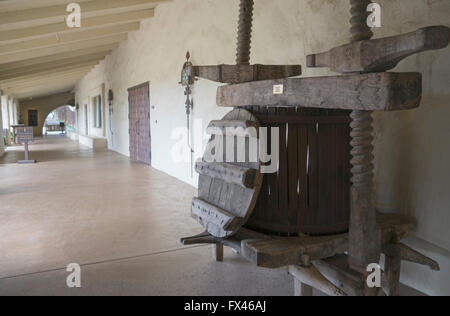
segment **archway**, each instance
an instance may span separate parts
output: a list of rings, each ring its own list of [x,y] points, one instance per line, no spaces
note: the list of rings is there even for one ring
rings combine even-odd
[[[43,125],[42,134],[45,135],[65,134],[69,131],[76,131],[76,111],[75,107],[69,105],[65,105],[59,107],[47,114]]]

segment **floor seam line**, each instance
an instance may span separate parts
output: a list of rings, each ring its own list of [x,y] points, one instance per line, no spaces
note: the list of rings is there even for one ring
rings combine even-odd
[[[80,267],[85,267],[97,265],[102,264],[111,263],[141,258],[154,256],[157,255],[169,253],[178,252],[191,249],[202,248],[208,245],[198,245],[189,247],[172,249],[159,251],[146,254],[120,258],[106,260],[95,262],[80,264]],[[1,277],[0,281],[23,277],[31,276],[39,274],[48,273],[54,272],[62,270],[66,270],[66,267],[60,267],[62,268],[57,268],[46,270],[21,274],[13,276]]]

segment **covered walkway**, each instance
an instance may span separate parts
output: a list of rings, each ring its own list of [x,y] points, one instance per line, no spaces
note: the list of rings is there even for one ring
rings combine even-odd
[[[273,271],[256,268],[227,249],[224,263],[213,263],[210,247],[206,246],[194,247],[182,247],[178,239],[200,232],[201,228],[190,218],[189,211],[190,199],[197,193],[194,188],[147,166],[130,162],[128,158],[111,151],[94,151],[62,136],[51,136],[40,139],[30,147],[32,158],[40,161],[34,165],[19,165],[15,162],[23,156],[22,147],[10,147],[0,162],[0,295],[149,295],[292,295],[294,283],[284,270]],[[66,285],[66,266],[72,262],[82,265],[82,289],[69,289]]]

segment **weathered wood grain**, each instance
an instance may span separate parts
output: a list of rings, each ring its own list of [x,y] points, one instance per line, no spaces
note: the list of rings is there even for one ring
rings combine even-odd
[[[361,274],[358,273],[351,269],[348,264],[348,256],[343,254],[321,260],[314,261],[313,263],[316,268],[332,283],[337,287],[346,293],[351,296],[364,296],[364,281]]]
[[[258,136],[259,123],[254,121],[244,120],[216,120],[209,123],[207,130],[208,135],[233,136],[242,137],[250,137],[257,138]]]
[[[206,175],[212,178],[218,178],[228,183],[235,184],[242,186],[246,188],[253,188],[256,171],[255,169],[248,168],[237,166],[232,164],[224,163],[211,163],[199,161],[196,164],[196,170],[199,174]]]
[[[302,260],[306,255],[312,260],[314,260],[331,257],[337,254],[344,253],[348,248],[348,234],[341,234],[341,235],[314,237],[307,236],[295,237],[274,237],[269,239],[259,240],[242,240],[242,255],[250,261],[260,267],[271,268],[278,268],[302,262]]]
[[[313,288],[310,286],[304,283],[303,283],[295,278],[294,279],[294,296],[308,297],[312,297],[313,295]]]
[[[396,36],[372,40],[358,41],[332,49],[324,53],[314,54],[307,56],[307,67],[327,67],[333,71],[342,73],[361,72],[377,72],[386,71],[395,68],[400,61],[414,54],[430,50],[435,50],[444,48],[448,46],[450,39],[450,29],[445,26],[433,26],[422,28],[414,32]]]
[[[351,110],[376,111],[391,111],[417,108],[420,104],[422,92],[422,75],[418,73],[373,73],[369,74],[354,74],[342,76],[307,78],[294,78],[281,80],[263,81],[218,87],[217,104],[223,107],[234,107],[254,105],[277,107],[296,107]],[[274,86],[283,86],[283,94],[274,94]]]
[[[212,249],[213,259],[217,262],[222,262],[224,258],[224,248],[223,244],[219,243],[215,244],[213,244]]]
[[[202,222],[204,227],[207,228],[208,232],[213,233],[214,236],[225,237],[224,232],[229,229],[233,229],[234,227],[241,219],[230,213],[220,208],[201,200],[202,199],[194,198],[192,202],[192,216],[199,221]]]
[[[439,271],[440,267],[438,263],[434,260],[424,255],[401,243],[397,243],[393,244],[388,244],[383,246],[383,251],[387,256],[414,263],[426,266],[435,271]]]
[[[250,160],[250,152],[252,149],[250,138],[245,138],[235,141],[237,138],[225,135],[213,135],[211,138],[204,155],[203,160],[214,164],[219,163],[225,163],[233,165],[238,168],[253,169],[255,174],[253,184],[250,188],[234,183],[228,179],[221,177],[214,177],[205,173],[200,175],[199,180],[199,199],[236,217],[236,221],[231,226],[224,228],[219,226],[214,222],[214,218],[202,218],[196,215],[192,216],[214,236],[219,238],[230,237],[236,234],[239,230],[247,221],[253,211],[261,188],[263,176],[260,171],[260,165],[258,153]],[[244,122],[245,126],[250,126],[259,127],[257,119],[249,112],[243,109],[235,109],[223,118],[223,124],[218,122],[216,126],[230,126],[237,125],[231,122]],[[240,152],[245,154],[244,160],[240,160],[237,154],[232,157],[227,157],[228,151],[232,149],[236,153]],[[255,140],[257,146],[257,139],[252,139]]]
[[[347,294],[333,284],[317,270],[314,266],[308,267],[303,267],[296,265],[291,265],[288,270],[291,275],[296,279],[302,283],[314,288],[328,295],[333,296],[347,296]]]
[[[191,66],[191,69],[187,69],[193,76],[217,82],[231,84],[264,80],[280,79],[302,75],[302,69],[301,65],[214,65],[212,66]]]
[[[399,296],[400,275],[401,269],[401,261],[399,257],[386,255],[385,260],[385,273],[386,277],[383,288],[387,295],[388,296]]]

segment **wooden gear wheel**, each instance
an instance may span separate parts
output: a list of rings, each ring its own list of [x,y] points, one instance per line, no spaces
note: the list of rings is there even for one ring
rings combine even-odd
[[[219,121],[214,121],[209,124],[208,131],[212,136],[202,159],[196,163],[196,171],[200,174],[199,181],[199,197],[192,200],[192,217],[198,221],[213,237],[224,238],[232,236],[246,223],[255,207],[262,184],[261,166],[258,149],[259,131],[260,124],[253,114],[243,109],[235,109]],[[229,155],[234,147],[234,154],[231,158],[227,156],[227,150]],[[245,152],[245,159],[242,158]],[[240,154],[241,159],[237,159]],[[254,159],[250,159],[252,155]]]

